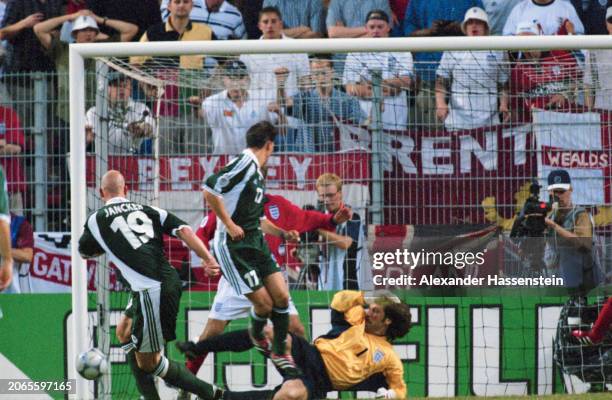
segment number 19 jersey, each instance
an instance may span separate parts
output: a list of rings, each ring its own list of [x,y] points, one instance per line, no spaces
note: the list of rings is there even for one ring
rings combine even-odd
[[[160,287],[162,282],[179,279],[176,271],[164,256],[163,233],[175,236],[176,231],[184,226],[188,226],[185,222],[163,209],[132,202],[124,198],[113,198],[95,213],[89,217],[85,226],[84,232],[79,241],[79,250],[82,256],[86,258],[94,257],[106,253],[109,258],[117,267],[134,292]]]
[[[216,173],[209,177],[203,187],[206,191],[223,198],[225,208],[235,224],[241,227],[245,232],[257,230],[260,226],[260,219],[264,217],[264,178],[260,170],[258,161],[251,150],[245,149],[241,155],[229,163]],[[225,227],[219,219],[218,230],[225,232]]]

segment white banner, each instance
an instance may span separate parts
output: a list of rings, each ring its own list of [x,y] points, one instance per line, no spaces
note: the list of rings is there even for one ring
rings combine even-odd
[[[574,113],[533,110],[533,128],[536,138],[538,153],[538,175],[544,190],[547,186],[547,177],[550,171],[557,169],[567,170],[571,176],[573,191],[572,199],[574,203],[584,205],[598,205],[610,202],[610,134],[607,115],[594,112]],[[548,194],[543,190],[542,199],[547,198]]]

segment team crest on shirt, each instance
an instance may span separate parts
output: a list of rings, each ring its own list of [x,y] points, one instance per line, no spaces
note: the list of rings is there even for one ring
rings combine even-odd
[[[377,349],[374,354],[373,357],[373,359],[374,363],[378,363],[382,361],[384,357],[384,352],[383,352],[379,349]]]
[[[280,216],[280,211],[277,205],[271,205],[269,208],[270,216],[275,220],[277,220]]]
[[[224,110],[223,113],[225,117],[230,117],[230,119],[233,115],[233,114],[232,110]]]
[[[561,73],[561,67],[559,65],[555,65],[552,67],[552,71],[554,75],[560,75]]]
[[[230,180],[229,178],[225,176],[220,176],[217,181],[217,185],[222,188],[228,185]]]
[[[497,60],[497,58],[495,54],[491,53],[489,53],[486,58],[487,62],[491,63],[495,63]]]

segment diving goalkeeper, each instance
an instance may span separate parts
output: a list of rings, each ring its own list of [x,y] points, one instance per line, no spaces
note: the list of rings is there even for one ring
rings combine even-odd
[[[394,298],[382,297],[373,299],[367,307],[363,292],[345,290],[336,293],[332,301],[332,329],[325,335],[318,338],[311,344],[301,337],[292,334],[288,335],[287,345],[297,365],[302,372],[299,376],[284,376],[284,382],[273,391],[234,392],[228,391],[224,392],[223,398],[232,400],[261,399],[269,398],[278,399],[288,398],[301,400],[325,398],[328,391],[337,390],[361,390],[378,391],[378,397],[390,398],[405,398],[407,393],[402,362],[393,349],[391,341],[403,336],[409,331],[411,324],[410,307]],[[198,342],[195,346],[195,353],[187,354],[188,357],[195,357],[198,353],[225,351],[246,351],[253,346],[246,329],[225,334]],[[265,335],[272,335],[271,331],[267,330]]]

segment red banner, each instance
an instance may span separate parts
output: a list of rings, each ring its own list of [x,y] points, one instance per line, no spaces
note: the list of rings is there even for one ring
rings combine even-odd
[[[72,283],[71,272],[70,233],[43,232],[39,232],[34,235],[33,259],[30,267],[29,282],[32,292],[36,293],[55,292],[70,292]],[[95,274],[97,263],[92,260],[87,262],[88,278],[88,290],[95,290]],[[111,282],[111,286],[116,285],[116,277],[113,272]]]
[[[366,152],[349,152],[332,155],[291,154],[275,155],[270,158],[267,164],[268,168],[266,186],[270,189],[293,190],[314,190],[314,184],[318,176],[326,172],[334,173],[342,177],[345,183],[362,183],[369,178],[369,158]],[[199,191],[206,178],[229,162],[230,156],[183,156],[179,157],[160,157],[160,167],[161,191]],[[116,169],[123,173],[131,190],[152,190],[154,175],[154,160],[150,158],[144,158],[129,156],[109,156],[108,169]],[[87,158],[87,178],[88,186],[94,187],[98,184],[95,177],[95,167],[96,159],[93,155]]]
[[[385,222],[392,224],[474,224],[487,222],[482,205],[496,206],[498,215],[508,218],[514,214],[518,193],[525,190],[523,185],[538,174],[530,125],[514,127],[495,126],[490,128],[456,132],[410,132],[399,135],[386,134],[385,144],[389,155],[385,160]]]

